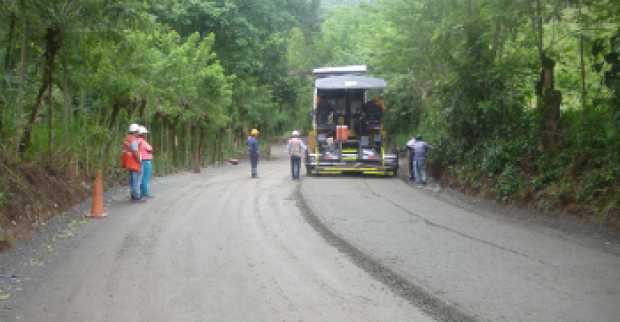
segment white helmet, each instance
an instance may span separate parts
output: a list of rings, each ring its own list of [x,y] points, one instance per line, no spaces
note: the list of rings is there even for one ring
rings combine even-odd
[[[129,125],[128,132],[130,133],[134,133],[139,131],[140,126],[137,124],[133,123]]]
[[[292,136],[298,136],[301,134],[296,130],[295,129],[292,133]]]
[[[150,132],[146,129],[146,127],[144,126],[139,126],[138,133],[139,134],[146,134]]]

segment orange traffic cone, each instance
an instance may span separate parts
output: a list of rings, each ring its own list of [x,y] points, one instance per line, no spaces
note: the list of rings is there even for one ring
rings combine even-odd
[[[96,174],[95,184],[94,185],[92,202],[91,213],[88,217],[97,218],[102,218],[107,216],[107,212],[106,214],[103,203],[103,187],[102,174],[99,169]]]

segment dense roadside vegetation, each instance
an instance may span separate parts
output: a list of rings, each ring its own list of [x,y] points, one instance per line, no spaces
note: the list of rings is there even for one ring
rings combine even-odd
[[[130,122],[145,124],[151,132],[150,140],[155,149],[155,171],[161,174],[221,160],[225,154],[243,150],[243,141],[248,129],[258,127],[265,138],[280,133],[295,117],[297,91],[287,72],[287,38],[292,27],[308,33],[318,30],[318,1],[296,0],[165,0],[149,1],[125,0],[104,1],[84,0],[0,0],[0,168],[0,226],[6,226],[12,221],[36,221],[61,199],[66,204],[79,200],[82,180],[89,184],[95,169],[103,169],[109,179],[125,177],[118,167],[120,143]]]
[[[601,222],[620,221],[620,2],[613,0],[322,0],[156,0],[152,1],[36,0],[0,0],[0,182],[0,227],[28,217],[27,221],[36,221],[60,200],[67,205],[83,197],[82,192],[96,169],[104,169],[108,178],[123,178],[118,162],[119,143],[129,122],[145,124],[152,132],[150,140],[155,148],[155,171],[160,174],[216,162],[228,154],[243,151],[243,140],[249,128],[258,127],[267,138],[295,128],[309,128],[312,82],[308,71],[320,65],[369,64],[372,73],[388,79],[386,126],[400,146],[412,134],[423,133],[434,145],[431,170],[447,184],[503,200],[524,202],[546,209],[565,209],[593,216]]]
[[[432,171],[447,183],[471,192],[492,196],[507,202],[517,201],[531,204],[544,209],[563,209],[590,216],[602,222],[620,220],[620,2],[612,0],[522,0],[377,0],[373,1],[339,1],[329,1],[330,9],[325,15],[320,36],[309,44],[301,30],[293,30],[292,46],[304,47],[305,55],[296,56],[292,63],[301,70],[318,65],[367,63],[374,74],[381,75],[389,81],[387,125],[401,146],[411,134],[424,134],[437,147],[432,155]]]
[[[401,145],[409,134],[423,133],[436,147],[432,157],[434,173],[450,183],[474,192],[483,192],[502,200],[527,202],[546,209],[564,209],[595,216],[600,221],[618,221],[620,217],[620,2],[612,0],[531,1],[497,0],[380,0],[362,1],[357,5],[337,7],[327,15],[314,57],[334,64],[365,62],[390,81],[390,92],[385,96],[389,103],[388,126]]]

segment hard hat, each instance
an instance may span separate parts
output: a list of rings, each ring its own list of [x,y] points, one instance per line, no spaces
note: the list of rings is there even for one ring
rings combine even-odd
[[[257,136],[259,133],[260,132],[256,129],[252,129],[250,134],[252,135],[250,136]]]
[[[292,136],[299,136],[300,135],[299,131],[295,130],[292,132]]]
[[[130,133],[134,133],[139,131],[140,126],[137,124],[133,123],[129,125],[128,132]]]
[[[141,134],[146,134],[150,132],[146,129],[146,127],[144,126],[139,126],[138,133]]]

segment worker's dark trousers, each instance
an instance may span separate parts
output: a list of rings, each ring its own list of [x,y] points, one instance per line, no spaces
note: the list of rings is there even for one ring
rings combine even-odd
[[[408,164],[409,168],[409,180],[413,181],[415,180],[414,159],[413,161],[414,156],[414,152],[410,149],[409,150],[409,160]]]
[[[302,157],[296,156],[291,156],[291,166],[292,178],[295,179],[299,179],[300,174],[301,158]]]
[[[426,183],[426,168],[425,159],[417,159],[419,160],[414,160],[415,174],[415,178],[416,184],[425,185]]]
[[[257,177],[257,166],[259,157],[258,153],[250,153],[251,172],[252,179]]]

